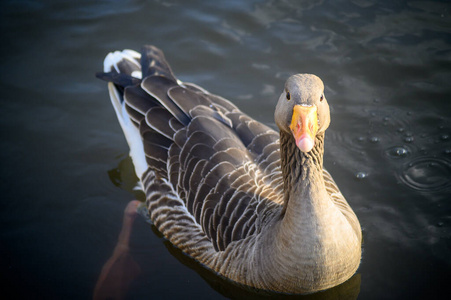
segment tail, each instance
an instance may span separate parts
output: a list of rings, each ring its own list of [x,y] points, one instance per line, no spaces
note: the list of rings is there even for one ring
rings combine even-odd
[[[126,87],[140,85],[142,74],[140,60],[141,54],[133,50],[125,50],[121,52],[119,51],[112,52],[107,55],[104,61],[104,73],[100,72],[95,75],[99,78],[108,81],[108,89],[111,101],[119,122],[124,134],[130,149],[130,153],[135,169],[136,174],[140,179],[148,167],[147,166],[142,139],[140,135],[138,127],[133,122],[126,109],[124,98],[124,92]]]
[[[175,77],[161,50],[153,46],[143,46],[141,53],[131,50],[116,51],[107,55],[104,62],[104,72],[95,74],[99,78],[109,82],[108,86],[111,100],[121,126],[130,147],[130,154],[134,163],[137,176],[141,179],[149,166],[163,177],[168,179],[168,164],[169,148],[183,148],[187,137],[185,130],[190,123],[192,128],[199,125],[200,119],[196,124],[191,124],[192,120],[200,115],[211,118],[225,125],[228,129],[222,132],[226,135],[234,134],[229,132],[232,126],[232,121],[225,114],[232,111],[239,111],[236,107],[228,101],[218,96],[212,94],[192,83],[183,83]]]
[[[108,81],[108,87],[110,98],[130,149],[130,155],[133,161],[136,174],[140,180],[150,164],[154,169],[166,172],[167,152],[176,130],[187,125],[191,119],[188,113],[181,108],[168,95],[168,90],[181,84],[175,77],[161,50],[153,46],[144,46],[140,53],[129,49],[109,53],[104,60],[104,71],[96,74],[98,78]],[[206,92],[193,84],[188,85],[193,89]],[[149,134],[151,142],[142,141],[144,136],[149,141]]]

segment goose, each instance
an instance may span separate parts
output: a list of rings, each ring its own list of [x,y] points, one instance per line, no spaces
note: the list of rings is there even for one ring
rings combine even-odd
[[[145,203],[151,220],[158,230],[176,247],[208,269],[242,286],[288,294],[305,294],[327,289],[345,282],[355,273],[360,264],[362,235],[359,221],[329,173],[323,168],[324,136],[330,122],[330,113],[321,79],[311,74],[298,74],[288,77],[275,109],[275,121],[279,132],[251,118],[229,101],[206,90],[195,84],[181,81],[175,77],[161,50],[154,46],[144,46],[140,53],[129,49],[109,53],[104,60],[104,70],[95,76],[108,82],[109,95],[128,144],[136,173],[146,197]]]

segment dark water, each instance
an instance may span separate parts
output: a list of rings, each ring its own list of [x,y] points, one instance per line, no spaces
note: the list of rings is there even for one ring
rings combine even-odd
[[[274,105],[288,75],[301,72],[318,74],[327,86],[326,93],[332,112],[332,124],[326,135],[325,164],[359,217],[364,232],[363,259],[353,284],[326,296],[333,300],[349,289],[361,299],[432,299],[447,291],[451,269],[451,5],[446,1],[256,1],[171,1],[2,1],[0,5],[1,42],[0,51],[1,196],[0,207],[0,258],[3,294],[12,293],[17,298],[90,299],[100,271],[115,246],[126,204],[139,194],[132,191],[135,183],[126,143],[109,102],[105,84],[94,78],[94,73],[101,70],[104,56],[111,50],[128,48],[137,49],[143,44],[152,43],[163,49],[179,79],[196,83],[231,100],[252,116],[272,126]],[[134,224],[131,240],[131,254],[141,269],[141,274],[132,284],[128,294],[129,299],[216,299],[249,295],[199,270],[191,270],[192,263],[164,242],[141,217]]]

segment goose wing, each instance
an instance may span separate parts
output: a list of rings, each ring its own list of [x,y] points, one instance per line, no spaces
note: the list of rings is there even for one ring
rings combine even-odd
[[[346,200],[341,192],[330,174],[327,170],[323,169],[323,176],[326,190],[334,204],[339,208],[342,213],[346,218],[352,227],[359,238],[361,239],[361,228],[357,218],[356,218],[354,213],[352,209]]]
[[[279,210],[283,201],[283,183],[280,167],[279,134],[267,126],[254,120],[242,112],[232,103],[193,84],[180,82],[174,76],[161,51],[154,46],[145,46],[139,54],[130,50],[114,53],[110,63],[98,77],[112,82],[121,106],[115,111],[126,111],[125,117],[129,117],[141,138],[148,169],[145,175],[153,180],[143,180],[143,188],[149,196],[156,187],[155,180],[164,180],[170,187],[170,191],[176,199],[170,198],[166,201],[155,201],[150,211],[153,222],[164,219],[170,222],[172,218],[186,218],[199,227],[216,250],[223,250],[232,242],[256,233],[269,215]],[[171,210],[180,204],[186,209],[186,216],[171,214]]]

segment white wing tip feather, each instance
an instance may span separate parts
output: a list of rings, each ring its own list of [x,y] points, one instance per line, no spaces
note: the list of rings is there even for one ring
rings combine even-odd
[[[131,121],[121,97],[113,83],[109,83],[108,88],[112,104],[130,149],[130,153],[135,169],[136,174],[138,178],[142,178],[143,173],[147,170],[148,166],[145,156],[142,140],[138,130]],[[115,51],[110,53],[105,57],[104,64],[104,72],[110,72],[114,69],[119,73],[118,63],[124,59],[140,67],[139,61],[142,55],[134,50],[126,49],[122,51]],[[130,76],[141,79],[142,75],[141,71],[134,71]]]
[[[137,66],[141,66],[139,64],[140,57],[141,59],[141,54],[133,50],[129,49],[126,49],[122,51],[116,51],[108,53],[104,60],[104,71],[105,73],[110,72],[114,69],[118,72],[120,71],[119,70],[117,66],[118,62],[119,62],[124,59],[128,60],[133,63],[137,64]]]
[[[132,159],[137,177],[141,179],[143,174],[148,168],[147,162],[145,156],[143,143],[138,129],[134,125],[131,121],[125,108],[125,104],[120,101],[120,96],[113,83],[109,83],[108,86],[111,101],[124,134],[130,149],[130,155]]]
[[[133,71],[131,74],[131,76],[138,79],[142,79],[142,72],[140,71]]]

